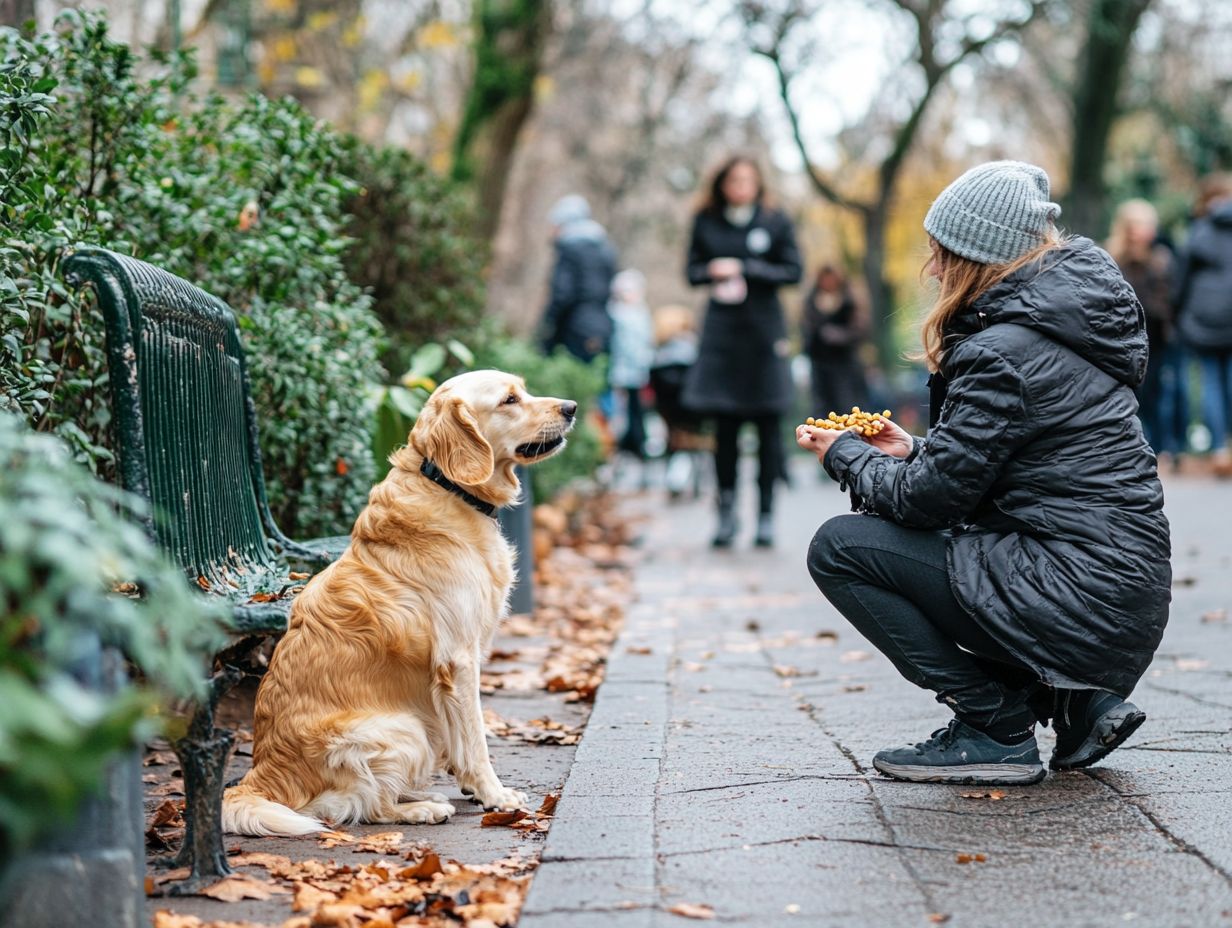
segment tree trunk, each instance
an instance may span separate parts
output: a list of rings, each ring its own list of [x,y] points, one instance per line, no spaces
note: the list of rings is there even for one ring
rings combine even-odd
[[[1073,89],[1073,136],[1070,165],[1070,189],[1066,199],[1063,223],[1069,230],[1098,238],[1104,230],[1107,192],[1103,173],[1110,133],[1119,109],[1118,101],[1122,75],[1130,54],[1132,39],[1150,0],[1092,0],[1085,44]]]
[[[35,0],[0,0],[0,26],[9,26],[20,28],[27,22],[35,19]]]
[[[475,186],[480,206],[480,233],[491,240],[499,225],[501,208],[518,136],[533,108],[535,81],[539,74],[544,44],[550,29],[549,0],[480,0],[475,4],[474,75],[455,143],[452,177]]]
[[[893,289],[884,272],[886,253],[885,233],[886,229],[886,212],[881,209],[875,208],[863,213],[865,247],[861,265],[867,287],[873,340],[881,367],[885,370],[891,369],[895,363],[892,318],[894,309]]]

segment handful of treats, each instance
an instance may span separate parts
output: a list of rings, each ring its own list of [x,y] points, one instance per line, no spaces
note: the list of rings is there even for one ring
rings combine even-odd
[[[805,424],[813,427],[832,430],[854,429],[860,434],[867,437],[876,435],[882,431],[886,420],[891,419],[891,411],[887,409],[879,413],[864,412],[856,405],[850,413],[838,414],[832,411],[827,417],[817,419],[810,417],[805,420]]]

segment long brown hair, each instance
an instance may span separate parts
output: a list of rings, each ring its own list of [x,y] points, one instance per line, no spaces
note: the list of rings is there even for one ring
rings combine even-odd
[[[936,372],[940,367],[945,351],[944,336],[952,320],[968,308],[988,290],[1022,268],[1035,262],[1065,242],[1060,234],[1054,230],[1039,245],[1009,264],[984,264],[959,256],[932,240],[935,250],[928,263],[938,262],[939,278],[939,289],[936,301],[925,317],[922,327],[923,352],[915,358],[925,360],[930,371]]]
[[[758,190],[755,202],[760,205],[764,205],[767,197],[763,172],[757,160],[751,156],[743,154],[735,154],[726,159],[715,171],[704,192],[699,211],[718,215],[727,207],[727,201],[722,189],[728,175],[738,165],[747,165],[754,170],[758,178]]]

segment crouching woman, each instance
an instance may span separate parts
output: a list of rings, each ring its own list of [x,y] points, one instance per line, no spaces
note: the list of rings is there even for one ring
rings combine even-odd
[[[921,743],[879,752],[872,763],[880,772],[899,779],[951,783],[1006,784],[1039,782],[1045,775],[1033,728],[1051,717],[1057,736],[1052,769],[1088,767],[1122,744],[1146,717],[1127,700],[1160,643],[1170,605],[1170,537],[1154,458],[1139,427],[1134,388],[1143,378],[1148,356],[1143,311],[1109,255],[1085,238],[1062,239],[1053,223],[1060,209],[1049,200],[1049,178],[1040,168],[1017,162],[996,162],[973,168],[943,191],[924,219],[933,252],[928,270],[939,280],[938,300],[923,324],[924,351],[931,370],[931,428],[921,440],[892,424],[873,438],[800,426],[796,437],[852,495],[858,513],[830,519],[816,532],[807,561],[819,589],[906,677],[954,710],[954,721]]]

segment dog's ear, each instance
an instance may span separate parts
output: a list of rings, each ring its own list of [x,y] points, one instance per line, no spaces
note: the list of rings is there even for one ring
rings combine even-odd
[[[437,403],[428,422],[424,442],[424,452],[450,480],[463,485],[476,485],[484,483],[492,477],[495,466],[494,452],[491,446],[481,433],[476,419],[461,397],[454,397]]]

